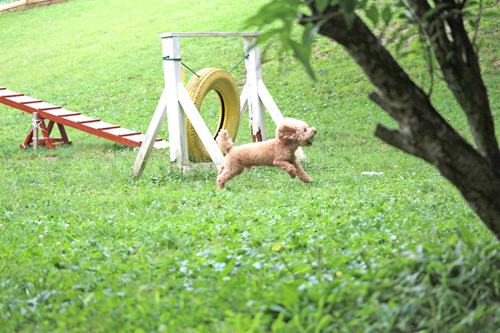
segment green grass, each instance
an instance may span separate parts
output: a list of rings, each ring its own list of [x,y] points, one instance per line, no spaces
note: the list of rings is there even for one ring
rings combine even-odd
[[[303,166],[315,181],[306,185],[276,169],[258,168],[228,182],[228,190],[216,191],[215,172],[195,172],[189,176],[168,172],[169,151],[154,151],[143,176],[138,181],[128,177],[138,151],[68,128],[72,146],[50,151],[19,150],[30,126],[30,114],[0,105],[0,117],[3,128],[0,144],[0,331],[7,332],[493,332],[498,331],[500,314],[499,294],[500,246],[461,198],[459,193],[430,166],[378,141],[372,134],[378,121],[394,126],[394,122],[366,98],[372,88],[346,53],[336,44],[319,38],[314,47],[313,64],[319,80],[312,83],[298,63],[272,45],[263,48],[263,79],[285,116],[300,118],[319,130],[315,145],[304,150],[311,161]],[[164,85],[159,33],[173,31],[234,31],[266,1],[244,3],[224,0],[200,1],[110,1],[80,0],[1,16],[0,86],[134,130],[146,131]],[[244,52],[239,38],[186,38],[181,40],[183,62],[195,70],[206,67],[233,68]],[[490,18],[483,23],[485,43],[481,56],[495,117],[499,120],[498,37],[499,22]],[[467,125],[457,106],[442,84],[437,85],[433,103],[453,125],[465,134]],[[247,119],[242,121],[236,144],[251,141]],[[419,63],[407,63],[408,70],[420,80],[423,70]],[[241,90],[244,81],[244,65],[233,72]],[[385,174],[367,177],[362,171],[377,171]],[[268,136],[273,137],[274,127],[268,118]],[[168,139],[166,125],[160,135]]]

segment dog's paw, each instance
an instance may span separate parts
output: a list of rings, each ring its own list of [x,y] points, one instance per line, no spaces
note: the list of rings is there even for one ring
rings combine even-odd
[[[307,176],[305,177],[299,177],[299,179],[303,182],[308,183],[313,182],[313,179]]]

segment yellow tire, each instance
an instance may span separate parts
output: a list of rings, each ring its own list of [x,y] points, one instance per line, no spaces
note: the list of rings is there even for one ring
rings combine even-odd
[[[216,91],[220,104],[218,125],[213,134],[214,140],[221,129],[226,129],[230,138],[234,141],[236,137],[239,124],[240,112],[240,104],[239,91],[236,83],[233,77],[225,70],[214,68],[206,68],[197,72],[198,76],[194,75],[187,84],[186,89],[199,112],[204,98],[211,90]],[[212,160],[188,118],[186,119],[189,160],[193,162],[207,162]]]

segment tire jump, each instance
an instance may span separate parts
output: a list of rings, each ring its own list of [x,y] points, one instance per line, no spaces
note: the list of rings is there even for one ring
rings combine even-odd
[[[238,87],[233,77],[225,70],[214,68],[204,68],[196,73],[188,82],[186,89],[199,112],[200,111],[204,97],[212,90],[216,92],[220,103],[218,126],[213,134],[215,140],[221,129],[226,129],[230,138],[234,141],[237,134],[240,118],[240,100]],[[210,162],[212,160],[188,118],[186,117],[188,154],[190,162]]]

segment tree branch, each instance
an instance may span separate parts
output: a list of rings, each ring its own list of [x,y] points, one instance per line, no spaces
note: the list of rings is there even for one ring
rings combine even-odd
[[[377,126],[374,135],[383,141],[392,146],[408,153],[415,156],[414,149],[411,148],[411,145],[409,145],[402,134],[397,130],[392,130],[388,128],[381,124],[377,124]]]
[[[421,158],[435,166],[462,194],[472,208],[499,240],[500,238],[500,174],[494,172],[495,148],[483,155],[476,150],[445,121],[432,105],[428,96],[409,77],[358,16],[348,24],[345,19],[339,6],[328,6],[325,12],[330,18],[320,25],[319,33],[341,44],[362,69],[377,89],[377,93],[372,93],[369,97],[399,123],[399,130],[392,130],[378,124],[375,135],[384,141],[408,153]],[[438,59],[451,89],[455,77],[461,78],[453,66],[459,68],[465,64],[462,57],[454,53],[456,45],[448,37],[445,30],[445,23],[437,20],[429,37],[439,55]],[[475,112],[480,115],[480,121],[470,121],[472,132],[480,135],[479,123],[491,115],[488,106]],[[483,149],[493,142],[491,129],[485,128],[488,133],[483,139],[476,140]],[[475,113],[471,106],[485,106],[478,100],[472,103],[464,101],[470,116]],[[317,24],[322,20],[309,17],[299,21],[304,24],[307,19]],[[486,93],[476,97],[488,103]],[[420,4],[426,4],[426,0],[408,0]],[[314,16],[318,16],[312,3],[310,7]],[[477,98],[466,91],[466,98]],[[463,91],[462,86],[453,93]],[[459,85],[465,82],[471,83],[475,81],[462,81]]]
[[[466,115],[470,130],[479,152],[487,159],[492,169],[500,175],[500,150],[496,138],[493,119],[486,88],[482,80],[478,58],[468,37],[461,15],[453,10],[461,8],[459,4],[452,0],[436,0],[437,5],[442,5],[430,15],[428,13],[432,10],[427,0],[409,0],[408,2],[422,29],[428,36],[431,42],[431,46],[438,61],[448,86]],[[448,39],[446,31],[446,24],[449,26],[453,40]]]
[[[404,117],[402,117],[402,113],[405,113],[401,110],[399,110],[393,107],[388,103],[386,103],[383,99],[378,93],[374,92],[371,92],[369,96],[370,100],[374,102],[381,108],[385,111],[394,119],[399,122],[404,120]]]

